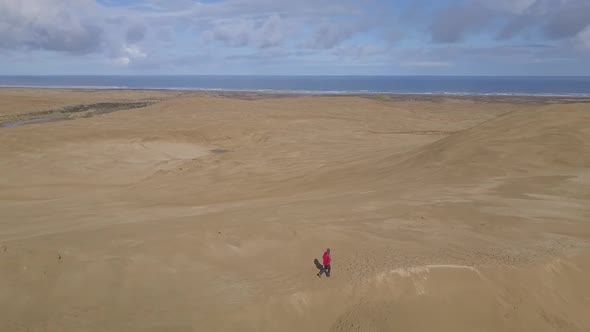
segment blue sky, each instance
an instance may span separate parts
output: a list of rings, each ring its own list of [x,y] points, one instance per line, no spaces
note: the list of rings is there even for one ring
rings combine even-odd
[[[590,0],[262,0],[0,0],[0,74],[252,74],[275,75],[289,74],[314,75],[590,75]]]

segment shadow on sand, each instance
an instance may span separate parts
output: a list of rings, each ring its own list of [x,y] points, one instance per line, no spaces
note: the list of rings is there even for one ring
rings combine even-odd
[[[314,263],[316,267],[319,271],[322,271],[323,270],[323,266],[319,261],[317,258],[315,260],[314,258]]]

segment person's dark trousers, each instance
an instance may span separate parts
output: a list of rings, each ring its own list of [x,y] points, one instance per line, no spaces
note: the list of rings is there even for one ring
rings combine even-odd
[[[320,277],[324,272],[328,278],[330,276],[331,266],[329,265],[325,265],[323,269],[320,272]]]

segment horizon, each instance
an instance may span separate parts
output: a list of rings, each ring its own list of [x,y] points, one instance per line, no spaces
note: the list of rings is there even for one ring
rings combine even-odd
[[[229,75],[145,75],[24,75],[0,76],[0,87],[60,88],[105,89],[146,89],[220,91],[264,91],[302,93],[384,93],[487,95],[522,95],[581,96],[586,97],[590,96],[590,76],[490,76],[398,75]]]
[[[442,0],[371,0],[361,3],[351,0],[298,1],[231,0],[0,0],[0,76],[145,76],[158,75],[225,76],[399,76],[590,77],[590,1],[583,0]]]
[[[130,77],[213,77],[426,77],[432,77],[483,78],[568,78],[590,78],[590,75],[442,75],[444,74],[436,75],[421,74],[409,75],[389,75],[359,74],[355,75],[343,74],[332,74],[328,75],[316,74],[297,75],[291,74],[267,74],[263,75],[251,74],[143,74],[140,73],[136,74],[7,74],[9,75],[0,74],[0,77],[80,77],[84,76],[89,77],[107,77],[111,76]]]

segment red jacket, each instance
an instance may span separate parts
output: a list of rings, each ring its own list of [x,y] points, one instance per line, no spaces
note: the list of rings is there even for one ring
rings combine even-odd
[[[330,253],[327,250],[323,255],[323,265],[325,266],[330,265],[331,261]]]

